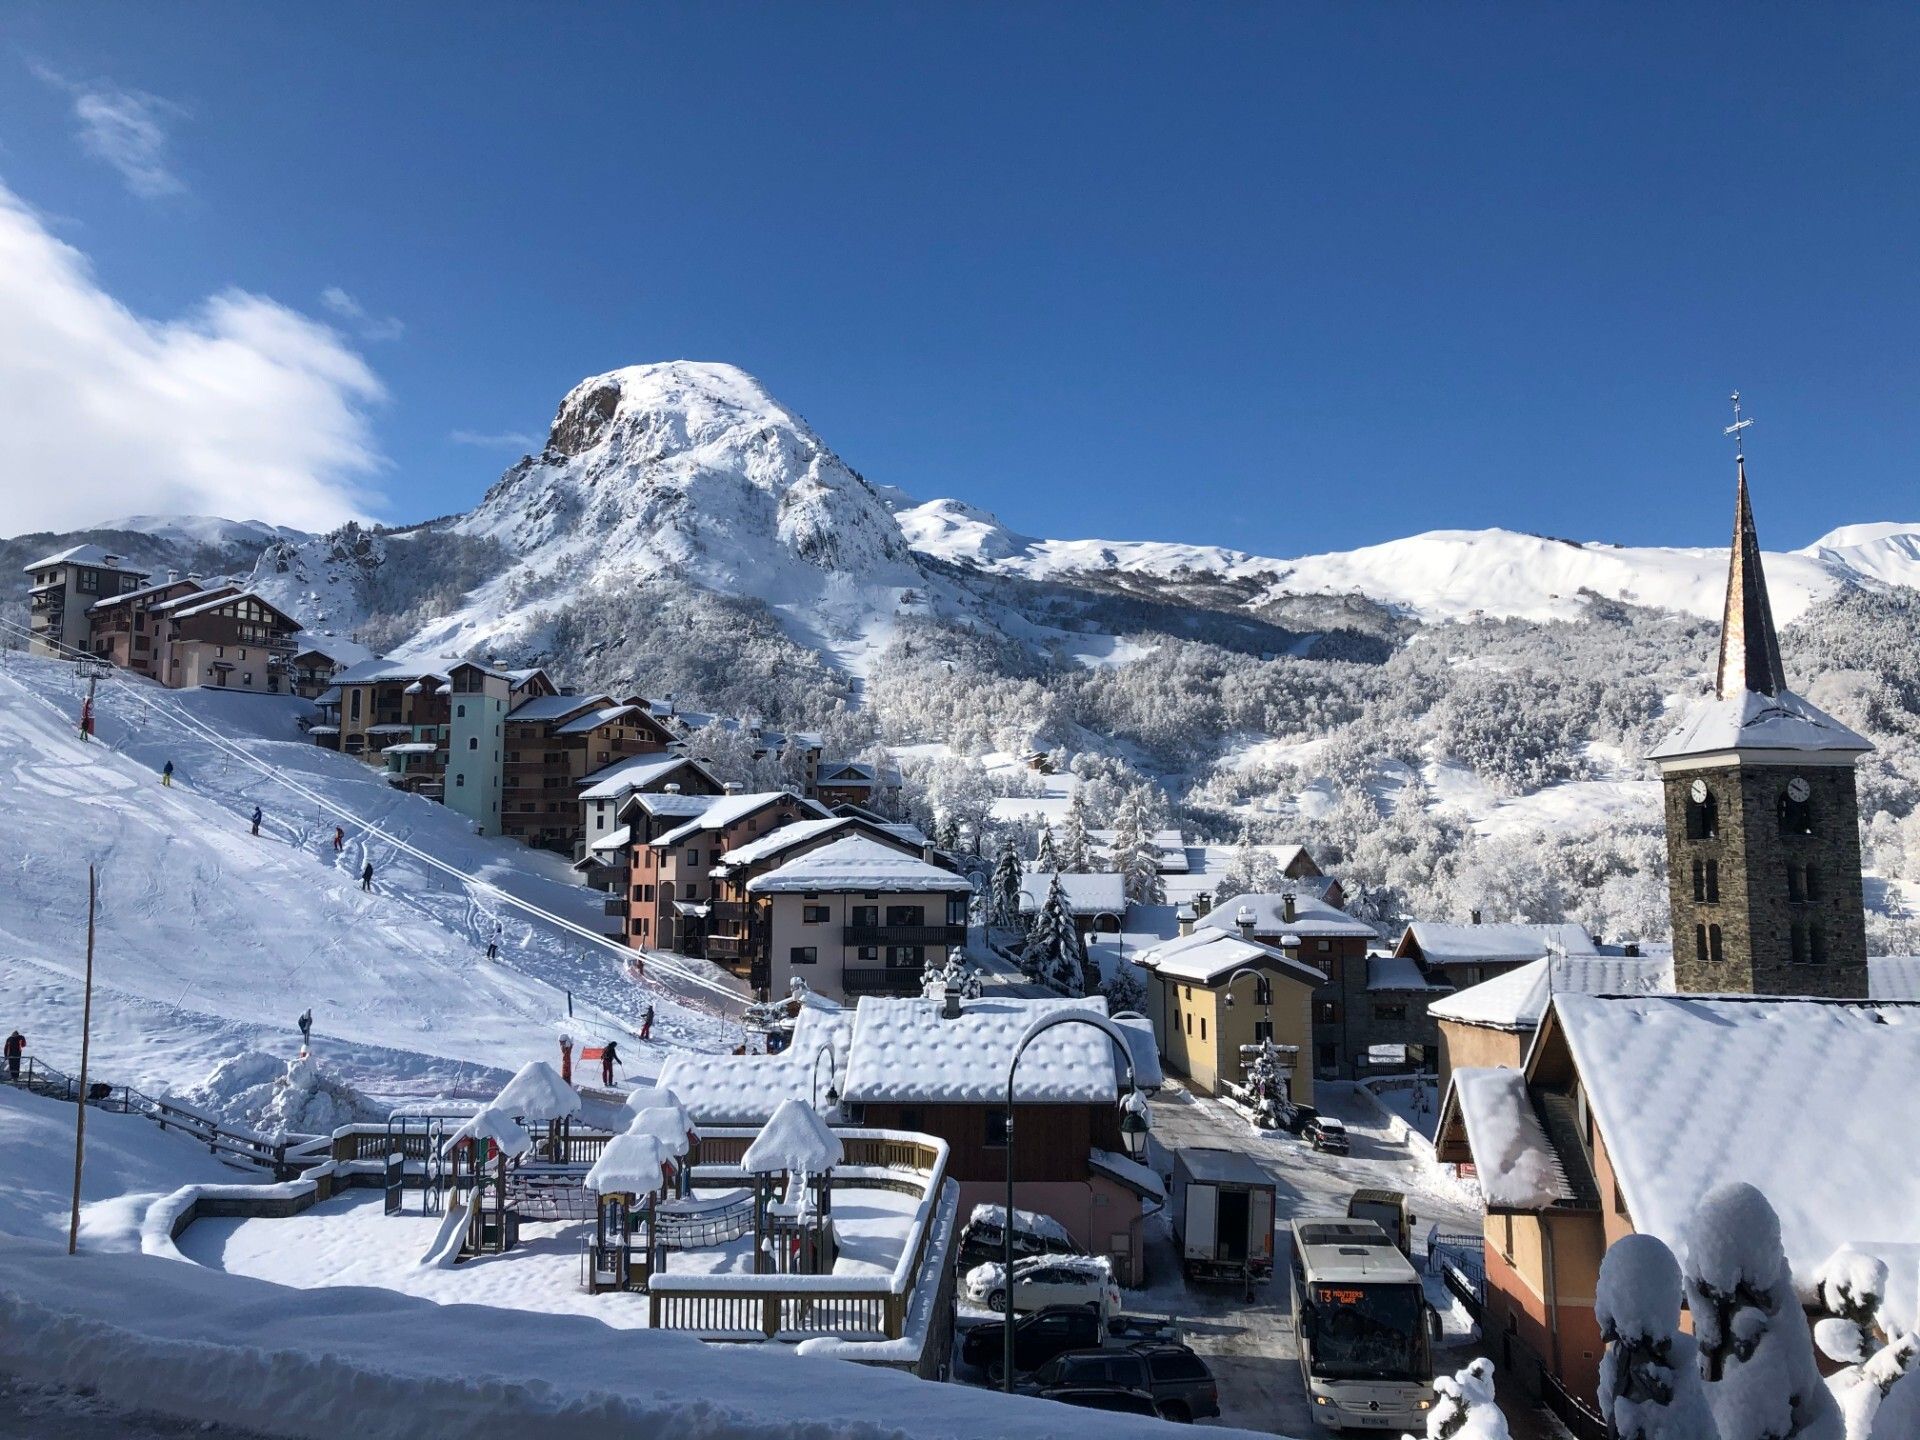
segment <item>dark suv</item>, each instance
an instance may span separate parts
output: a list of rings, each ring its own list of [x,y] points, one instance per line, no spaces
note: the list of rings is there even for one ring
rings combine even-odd
[[[1176,1344],[1141,1344],[1121,1348],[1075,1351],[1059,1355],[1037,1368],[1020,1390],[1044,1398],[1087,1403],[1078,1397],[1094,1391],[1144,1392],[1151,1395],[1161,1417],[1182,1422],[1220,1415],[1217,1386],[1205,1363],[1187,1346]]]

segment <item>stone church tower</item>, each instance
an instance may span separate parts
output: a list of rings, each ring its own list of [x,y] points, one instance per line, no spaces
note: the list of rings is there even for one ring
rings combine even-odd
[[[1683,992],[1868,997],[1868,979],[1854,764],[1871,744],[1787,688],[1741,458],[1738,462],[1737,508],[1715,693],[1692,710],[1680,728],[1652,751],[1663,781],[1676,988]]]

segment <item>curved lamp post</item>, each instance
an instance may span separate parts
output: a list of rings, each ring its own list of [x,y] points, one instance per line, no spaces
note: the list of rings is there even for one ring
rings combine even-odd
[[[1003,1338],[1003,1390],[1013,1393],[1016,1307],[1014,1301],[1014,1128],[1015,1076],[1019,1062],[1029,1044],[1043,1033],[1063,1024],[1087,1024],[1103,1032],[1118,1050],[1126,1075],[1125,1094],[1120,1101],[1122,1141],[1131,1159],[1139,1160],[1145,1149],[1149,1121],[1134,1102],[1137,1096],[1130,1046],[1125,1034],[1108,1018],[1086,1011],[1067,1011],[1041,1017],[1030,1026],[1017,1043],[1008,1069],[1006,1119],[1006,1193],[1003,1220],[1003,1274],[1005,1312]]]
[[[818,1073],[820,1060],[823,1056],[828,1060],[829,1084],[825,1096],[829,1110],[837,1107],[840,1097],[835,1085],[837,1074],[837,1062],[830,1044],[823,1044],[817,1049],[813,1059],[810,1082],[813,1108],[819,1109]]]
[[[1242,966],[1229,975],[1223,986],[1223,1007],[1231,1010],[1236,1002],[1232,990],[1233,983],[1242,976],[1253,976],[1256,980],[1256,1002],[1261,1004],[1271,1037],[1271,1010],[1272,980],[1265,973],[1250,967]]]

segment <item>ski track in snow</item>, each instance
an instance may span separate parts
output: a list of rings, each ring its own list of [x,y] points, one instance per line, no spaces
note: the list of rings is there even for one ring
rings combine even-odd
[[[93,1073],[156,1091],[184,1088],[241,1048],[295,1052],[293,1017],[313,1006],[317,1051],[338,1077],[383,1100],[486,1095],[526,1059],[557,1059],[557,1035],[570,1031],[582,1045],[616,1034],[635,1059],[630,1079],[655,1071],[670,1044],[712,1051],[738,1035],[704,993],[691,1004],[656,975],[636,984],[613,953],[484,896],[350,825],[347,847],[336,857],[330,844],[335,821],[168,715],[148,712],[112,683],[100,687],[98,742],[78,739],[79,677],[69,665],[7,653],[0,668],[0,1023],[25,1030],[32,1051],[63,1070],[77,1067],[87,861],[101,870]],[[302,702],[276,697],[154,690],[162,705],[177,705],[304,785],[393,835],[550,912],[597,931],[601,895],[575,883],[562,858],[473,834],[455,811],[388,788],[375,768],[311,745],[294,724]],[[656,1005],[655,1045],[642,1046],[633,1035],[648,1004]],[[483,959],[496,917],[505,924],[499,963]],[[260,837],[249,834],[247,818],[256,802],[266,813]],[[374,893],[358,889],[363,861],[375,864]],[[156,771],[172,758],[176,784],[161,787]]]

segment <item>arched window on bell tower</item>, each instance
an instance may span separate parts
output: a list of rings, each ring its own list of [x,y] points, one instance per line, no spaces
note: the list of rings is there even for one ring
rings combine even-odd
[[[1686,807],[1687,838],[1694,840],[1708,840],[1718,838],[1717,798],[1703,780],[1694,780],[1689,792]]]

